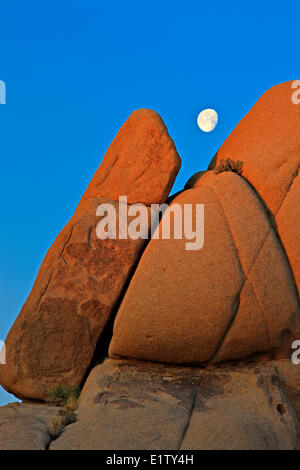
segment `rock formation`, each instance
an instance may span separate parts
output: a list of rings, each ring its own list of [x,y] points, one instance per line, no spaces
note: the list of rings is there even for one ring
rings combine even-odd
[[[172,363],[204,363],[246,358],[258,353],[271,353],[276,356],[287,357],[293,340],[300,338],[300,312],[297,294],[288,262],[261,203],[246,181],[232,172],[225,172],[218,175],[208,172],[198,180],[193,189],[185,191],[172,201],[171,206],[179,204],[184,214],[184,204],[203,203],[205,208],[205,240],[203,248],[197,251],[185,250],[186,239],[152,239],[145,250],[117,314],[109,353],[113,357],[121,356]]]
[[[118,196],[126,195],[130,204],[141,202],[145,204],[164,202],[180,167],[180,159],[164,124],[158,114],[150,110],[140,110],[133,113],[118,133],[93,178],[72,218],[61,232],[45,257],[32,290],[6,340],[6,365],[0,365],[0,383],[8,391],[21,398],[40,400],[47,399],[47,390],[56,385],[80,385],[89,366],[98,340],[115,307],[146,240],[117,239],[99,240],[95,228],[99,219],[96,215],[96,209],[100,204],[109,202],[115,205],[118,211]]]
[[[56,408],[45,405],[15,404],[0,408],[0,449],[99,450],[197,450],[231,449],[284,450],[299,449],[299,407],[300,385],[295,373],[295,367],[287,360],[263,362],[205,370],[194,367],[184,367],[138,361],[107,359],[93,369],[85,384],[80,399],[76,422],[66,427],[62,434],[56,439],[52,438],[51,424],[58,412]],[[294,410],[298,410],[298,419]]]
[[[210,166],[210,170],[223,159],[242,160],[243,164],[242,174],[250,183],[262,199],[273,220],[293,271],[298,290],[300,290],[300,228],[298,212],[300,193],[300,178],[299,174],[300,162],[300,106],[293,103],[292,96],[294,90],[290,81],[276,86],[268,90],[258,101],[241,121],[221,147],[214,162]]]
[[[81,449],[181,449],[290,449],[296,447],[298,424],[293,410],[281,388],[275,367],[262,365],[258,366],[254,365],[229,371],[225,369],[211,371],[190,367],[179,367],[131,361],[106,360],[104,363],[94,368],[86,383],[81,396],[77,421],[74,425],[69,426],[61,436],[49,446],[52,450],[64,450],[74,447]]]
[[[45,401],[52,386],[83,385],[76,420],[59,420],[66,411],[46,404],[21,403],[0,408],[0,449],[180,449],[300,449],[300,367],[291,362],[292,342],[300,339],[300,227],[298,217],[300,190],[300,107],[292,103],[292,81],[277,86],[266,92],[224,143],[206,172],[200,171],[191,177],[183,190],[167,198],[180,166],[180,159],[160,117],[151,110],[135,111],[125,123],[108,150],[72,217],[46,255],[33,288],[6,340],[7,365],[0,365],[0,384],[21,399]],[[146,218],[150,216],[150,204],[170,203],[148,245],[144,239],[98,239],[96,209],[100,204],[109,203],[120,213],[119,196],[126,196],[130,207],[138,203],[146,204]],[[172,212],[179,214],[179,225],[185,226],[185,207],[187,203],[192,210],[189,229],[201,231],[197,224],[197,205],[204,205],[204,243],[196,249],[187,249],[186,233],[180,238],[172,217],[169,238],[164,240],[162,228]],[[101,356],[95,355],[96,346],[102,347]],[[103,329],[114,323],[113,333]],[[64,423],[57,433],[55,422]]]

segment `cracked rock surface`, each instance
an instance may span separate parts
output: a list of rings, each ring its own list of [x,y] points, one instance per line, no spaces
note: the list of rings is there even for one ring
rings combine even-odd
[[[241,367],[205,370],[195,367],[180,367],[137,361],[106,359],[103,363],[95,367],[88,378],[81,395],[77,418],[77,422],[66,427],[62,435],[50,444],[50,449],[133,449],[137,450],[148,449],[160,450],[167,449],[291,449],[297,448],[298,421],[294,410],[283,390],[276,366],[270,363],[246,365]]]
[[[12,403],[0,408],[0,450],[46,450],[51,440],[50,430],[51,420],[57,416],[59,412],[58,408],[51,406],[26,403]]]
[[[196,204],[204,204],[204,246],[196,251],[185,249],[186,240],[176,238],[172,230],[170,239],[152,238],[146,248],[130,283],[117,314],[109,353],[111,357],[123,357],[178,364],[217,363],[224,361],[245,359],[255,355],[265,355],[279,357],[289,357],[292,342],[300,337],[300,309],[297,291],[289,263],[259,198],[245,180],[231,171],[216,175],[209,171],[198,180],[193,188],[179,194],[172,202],[170,207],[179,206],[183,214],[188,203],[193,209],[193,223],[196,228]],[[164,215],[160,224],[161,229],[167,216]]]

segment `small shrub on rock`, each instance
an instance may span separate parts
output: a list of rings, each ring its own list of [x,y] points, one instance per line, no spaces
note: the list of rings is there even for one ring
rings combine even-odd
[[[56,386],[54,387],[48,391],[48,403],[52,404],[56,406],[63,406],[67,404],[68,403],[73,403],[77,402],[78,399],[81,391],[79,387],[75,386],[69,387]]]
[[[55,387],[48,391],[48,402],[53,405],[61,407],[58,416],[51,419],[49,430],[52,439],[57,439],[63,431],[64,427],[68,426],[76,421],[76,412],[78,405],[78,400],[80,393],[80,388],[76,386],[68,387],[55,386]]]
[[[215,174],[219,174],[226,171],[230,171],[236,173],[240,175],[242,173],[243,163],[242,161],[235,161],[228,158],[227,160],[222,159],[220,160],[219,165],[215,168],[214,172]]]

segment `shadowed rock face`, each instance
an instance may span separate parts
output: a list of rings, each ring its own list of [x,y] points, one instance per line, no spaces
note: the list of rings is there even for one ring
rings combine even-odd
[[[188,189],[192,189],[196,183],[206,172],[204,171],[200,171],[191,176],[185,185],[184,189],[186,190]]]
[[[113,200],[125,195],[130,203],[144,202],[148,204],[165,201],[180,166],[180,160],[173,143],[160,117],[152,110],[140,110],[133,113],[115,138],[83,197],[73,217],[61,232],[45,257],[32,290],[6,340],[6,365],[0,365],[0,383],[5,389],[21,398],[41,400],[47,398],[47,390],[55,385],[80,385],[92,358],[96,344],[143,249],[144,240],[99,240],[96,235],[96,225],[99,219],[96,215],[96,209],[100,203],[114,203],[118,214],[119,204]]]
[[[145,250],[117,314],[109,352],[111,357],[127,357],[180,364],[218,362],[235,359],[244,359],[255,354],[265,353],[279,357],[289,357],[292,341],[300,337],[300,312],[296,289],[289,265],[261,203],[245,180],[236,174],[229,172],[218,175],[208,172],[200,178],[193,189],[185,191],[172,201],[171,206],[177,203],[183,208],[184,204],[205,204],[205,236],[203,249],[196,251],[185,251],[186,240],[171,238],[170,240],[152,239]]]
[[[252,185],[264,201],[274,220],[294,274],[299,293],[300,291],[300,227],[299,216],[300,182],[299,170],[300,166],[300,106],[292,103],[292,95],[295,90],[292,86],[293,82],[291,81],[276,86],[268,90],[258,101],[241,121],[221,147],[209,168],[210,170],[223,159],[242,160],[243,164],[242,174]]]
[[[35,404],[13,403],[0,408],[0,450],[46,450],[51,440],[51,422],[56,419],[59,413],[58,408],[45,405]]]

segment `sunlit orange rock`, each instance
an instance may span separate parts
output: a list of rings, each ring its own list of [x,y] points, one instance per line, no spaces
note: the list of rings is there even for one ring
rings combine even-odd
[[[141,109],[132,113],[132,114],[122,127],[107,151],[100,166],[83,196],[82,200],[99,196],[117,200],[120,194],[126,195],[129,203],[133,204],[137,202],[147,204],[160,203],[166,200],[180,167],[181,163],[174,144],[160,116],[154,111],[146,109]]]
[[[246,358],[260,354],[270,357],[288,357],[292,340],[300,337],[300,312],[297,294],[288,262],[263,207],[255,193],[244,179],[230,171],[216,175],[207,171],[192,188],[182,193],[172,201],[171,206],[177,203],[183,208],[184,204],[205,204],[205,235],[203,248],[197,251],[185,250],[186,239],[151,239],[143,255],[117,314],[109,352],[111,357],[126,357],[173,363],[211,363]]]

